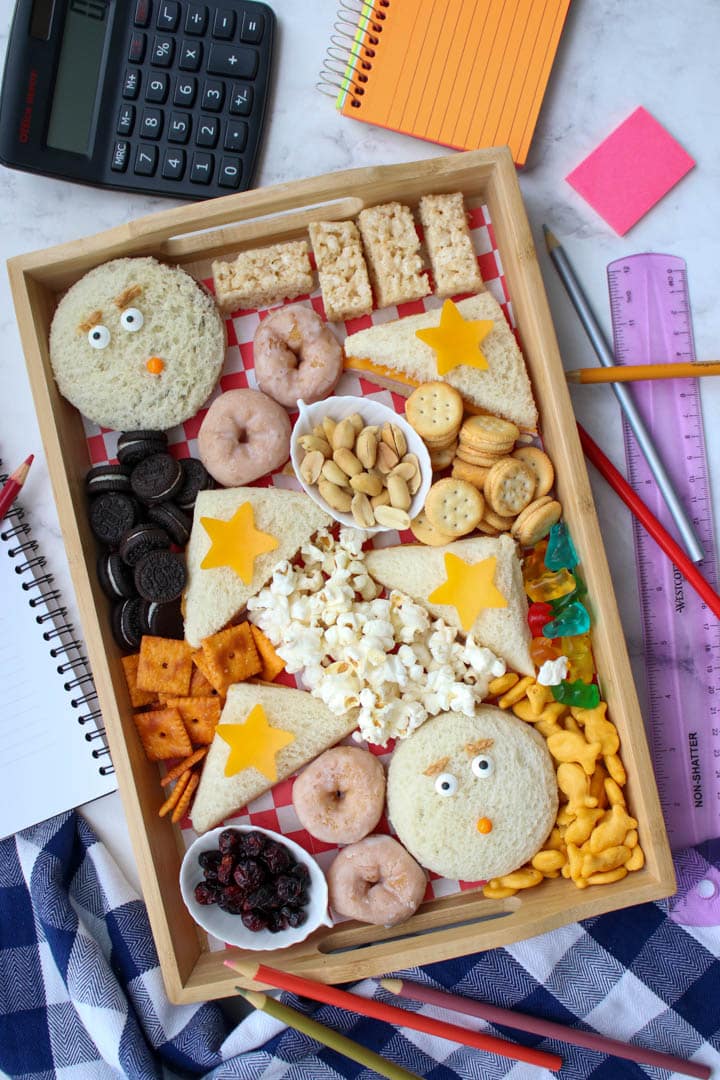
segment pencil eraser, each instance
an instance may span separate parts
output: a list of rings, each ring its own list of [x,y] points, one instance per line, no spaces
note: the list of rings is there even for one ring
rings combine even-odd
[[[644,107],[639,107],[621,124],[578,166],[566,178],[567,182],[590,204],[619,235],[625,235],[696,163],[662,125]]]

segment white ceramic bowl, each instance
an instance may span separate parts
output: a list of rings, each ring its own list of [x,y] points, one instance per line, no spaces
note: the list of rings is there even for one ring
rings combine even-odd
[[[337,422],[355,413],[360,414],[367,425],[381,425],[388,421],[398,425],[405,435],[409,452],[416,454],[420,464],[422,483],[412,500],[408,513],[411,521],[423,508],[432,480],[432,470],[428,451],[422,440],[403,417],[387,406],[367,398],[348,395],[332,397],[307,405],[302,400],[298,401],[299,416],[293,430],[291,440],[291,459],[296,476],[309,497],[336,521],[353,528],[360,528],[351,513],[345,513],[335,510],[320,496],[317,485],[309,485],[304,481],[299,468],[304,452],[299,443],[300,437],[307,434],[329,414]],[[389,527],[378,525],[362,531],[373,533],[389,531]]]
[[[280,949],[303,941],[321,925],[332,926],[328,913],[328,891],[326,879],[318,863],[299,845],[290,839],[272,831],[252,826],[233,825],[219,827],[206,833],[195,840],[187,850],[180,869],[180,886],[183,899],[193,918],[204,930],[228,944],[252,951]],[[218,837],[228,827],[244,833],[256,831],[284,845],[296,858],[307,866],[310,873],[309,902],[306,908],[307,920],[300,926],[273,933],[269,930],[250,931],[243,924],[241,916],[223,911],[217,904],[202,905],[197,902],[194,895],[195,886],[204,880],[204,873],[198,862],[199,854],[209,850],[218,850]]]

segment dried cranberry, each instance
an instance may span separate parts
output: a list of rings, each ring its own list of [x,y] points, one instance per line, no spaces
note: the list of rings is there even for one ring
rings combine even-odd
[[[245,904],[251,908],[258,908],[265,911],[281,906],[275,893],[269,886],[263,885],[249,894],[246,899]]]
[[[303,886],[309,885],[311,879],[309,870],[306,864],[297,862],[289,871],[292,877],[297,878]]]
[[[221,909],[231,914],[240,914],[243,910],[243,905],[244,895],[241,889],[234,885],[226,885],[218,894],[217,902]]]
[[[217,872],[222,856],[218,850],[203,851],[198,858],[199,865],[203,869],[206,880],[217,880]]]
[[[267,928],[268,924],[264,915],[257,911],[249,911],[242,914],[242,922],[245,927],[252,932],[257,932]]]
[[[241,835],[237,830],[229,828],[223,831],[218,838],[218,844],[220,852],[224,855],[236,853]]]
[[[281,875],[276,879],[274,887],[278,897],[283,903],[293,903],[297,901],[302,891],[302,885],[298,879],[287,875]]]
[[[285,918],[288,926],[292,928],[296,928],[302,925],[307,919],[307,911],[288,906],[284,906],[280,910],[281,915]]]
[[[228,885],[232,880],[235,863],[235,856],[229,853],[222,856],[218,869],[218,882],[222,885]]]
[[[269,912],[267,916],[268,924],[268,929],[273,933],[277,933],[287,928],[287,920],[278,909]]]
[[[210,905],[215,903],[217,899],[217,891],[210,885],[204,882],[200,882],[195,888],[194,893],[196,901],[202,905]]]
[[[292,856],[285,846],[274,841],[269,841],[262,854],[263,859],[272,875],[276,876],[284,872],[289,867]]]
[[[239,857],[252,858],[257,858],[265,848],[266,844],[266,839],[264,835],[257,831],[252,831],[248,833],[240,833],[238,843],[237,853]]]
[[[261,865],[256,861],[252,859],[240,859],[236,864],[233,875],[234,883],[242,888],[246,893],[258,888],[266,882],[266,875]]]

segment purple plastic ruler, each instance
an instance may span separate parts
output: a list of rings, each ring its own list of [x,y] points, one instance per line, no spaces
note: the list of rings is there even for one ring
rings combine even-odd
[[[648,734],[668,833],[674,850],[720,835],[720,624],[638,522],[633,520],[649,699]],[[695,355],[685,260],[660,254],[638,254],[611,262],[607,268],[616,361],[620,364],[695,361]],[[698,379],[637,381],[631,391],[640,413],[655,439],[675,488],[693,520],[706,555],[698,568],[713,586],[717,583],[712,514]],[[675,527],[632,432],[623,418],[628,479],[637,493],[677,540]]]

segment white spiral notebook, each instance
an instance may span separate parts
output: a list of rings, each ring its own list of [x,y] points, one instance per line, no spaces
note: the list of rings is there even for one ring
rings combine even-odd
[[[67,612],[19,500],[0,524],[0,791],[0,839],[114,790],[117,786],[92,679],[81,641],[66,618]]]

